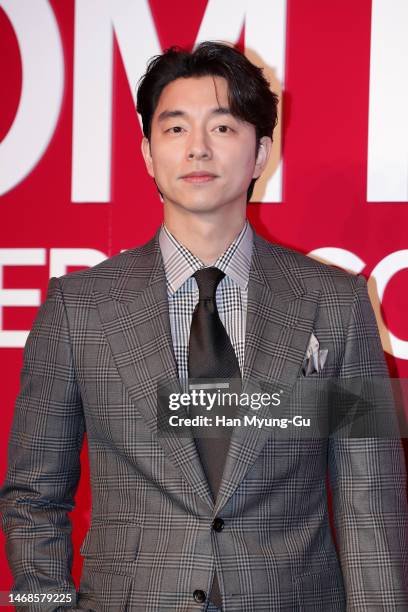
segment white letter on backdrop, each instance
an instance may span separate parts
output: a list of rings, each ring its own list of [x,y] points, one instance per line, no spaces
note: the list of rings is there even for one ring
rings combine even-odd
[[[41,293],[39,289],[3,289],[3,270],[4,266],[41,266],[46,264],[46,250],[41,248],[36,248],[32,249],[28,248],[5,248],[0,250],[0,348],[12,348],[24,346],[29,332],[18,330],[3,330],[2,311],[4,306],[40,306],[41,297]]]
[[[109,202],[111,195],[111,144],[112,122],[112,82],[113,36],[115,32],[132,94],[134,100],[137,81],[146,69],[146,62],[148,58],[161,52],[149,5],[147,0],[77,0],[75,7],[74,95],[72,166],[72,202]]]
[[[20,101],[14,121],[6,136],[0,145],[0,195],[3,195],[17,185],[32,171],[43,155],[53,135],[60,111],[63,91],[64,75],[63,54],[58,26],[53,12],[47,0],[0,0],[0,6],[5,12],[12,25],[18,42],[22,65],[22,85]]]
[[[68,266],[78,266],[90,267],[96,265],[107,258],[106,254],[96,249],[86,248],[52,248],[50,251],[50,277],[66,275]]]
[[[408,202],[408,117],[407,113],[408,103],[408,81],[406,77],[408,66],[408,39],[407,35],[408,13],[408,4],[406,0],[373,0],[372,5],[370,73],[367,195],[367,202]]]

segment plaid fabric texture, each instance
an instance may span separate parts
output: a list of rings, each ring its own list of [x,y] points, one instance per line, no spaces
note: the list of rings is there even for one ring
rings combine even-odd
[[[80,452],[85,429],[88,439],[92,492],[92,523],[82,546],[84,567],[75,609],[102,612],[204,612],[208,602],[198,603],[193,594],[198,589],[208,594],[216,566],[225,612],[318,611],[388,612],[407,609],[407,526],[406,477],[401,444],[398,439],[279,439],[266,428],[234,428],[218,499],[213,501],[192,437],[157,436],[157,384],[164,379],[178,386],[178,369],[173,350],[166,281],[158,232],[146,245],[120,253],[89,269],[50,279],[47,297],[38,312],[24,350],[24,363],[10,438],[7,476],[1,491],[2,522],[7,541],[7,553],[17,591],[64,593],[74,589],[71,573],[72,547],[68,512],[72,510],[80,472]],[[387,376],[387,369],[364,278],[318,262],[295,251],[270,243],[255,233],[248,286],[243,380],[258,379],[275,382],[288,394],[302,375],[302,364],[312,332],[329,353],[321,376],[354,377]],[[338,553],[330,529],[326,490],[327,467],[332,488]],[[224,529],[217,533],[211,528],[215,516],[224,519]]]

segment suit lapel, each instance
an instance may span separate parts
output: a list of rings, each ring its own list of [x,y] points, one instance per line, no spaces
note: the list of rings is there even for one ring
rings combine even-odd
[[[170,460],[181,472],[194,491],[212,508],[214,504],[206,477],[199,458],[191,431],[186,431],[184,437],[179,437],[175,431],[159,435],[157,429],[157,382],[166,382],[174,392],[181,392],[176,362],[173,349],[168,309],[167,288],[162,258],[158,240],[159,230],[150,242],[128,255],[130,260],[119,276],[111,285],[107,293],[106,278],[95,280],[94,295],[105,335],[110,346],[114,361],[124,384],[131,398],[152,434],[157,440]],[[178,412],[179,416],[187,416],[182,407]]]
[[[296,255],[278,245],[267,242],[254,232],[254,243],[248,289],[248,301],[245,344],[245,358],[243,376],[243,392],[259,391],[258,381],[266,382],[270,393],[283,391],[282,397],[288,397],[301,368],[317,312],[320,290],[314,290],[308,293],[294,273],[299,264]],[[233,430],[219,493],[216,501],[215,514],[225,505],[258,457],[271,434],[271,427],[258,428],[250,425],[237,427]],[[255,414],[252,410],[248,412],[262,418],[277,416],[276,408],[272,414],[270,408],[263,406]]]
[[[190,431],[186,431],[184,437],[178,437],[174,431],[162,436],[157,434],[157,382],[165,380],[174,391],[181,392],[172,342],[164,268],[158,241],[159,231],[146,245],[130,252],[124,266],[110,282],[104,276],[96,279],[93,292],[105,334],[117,368],[130,396],[148,427],[170,460],[181,472],[192,488],[216,514],[225,505],[257,458],[270,435],[269,428],[237,427],[233,430],[221,484],[215,507],[206,477]],[[297,257],[279,245],[268,243],[254,232],[254,244],[249,281],[243,381],[243,390],[250,392],[253,381],[261,380],[288,394],[296,381],[313,327],[320,294],[319,290],[307,292],[293,272],[298,264]],[[260,418],[271,416],[267,407],[261,407],[256,413]],[[178,416],[184,416],[181,408]]]

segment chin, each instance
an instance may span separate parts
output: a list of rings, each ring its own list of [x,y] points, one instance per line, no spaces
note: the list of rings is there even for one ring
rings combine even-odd
[[[217,210],[220,206],[220,205],[212,201],[210,202],[190,202],[186,205],[183,207],[190,211],[203,212],[209,212]]]
[[[202,211],[202,212],[214,210],[221,205],[213,200],[215,199],[209,199],[203,200],[191,198],[183,198],[183,200],[176,200],[170,201],[169,206],[175,206],[182,209],[190,211]]]
[[[214,211],[223,206],[223,199],[212,197],[208,194],[202,194],[201,197],[197,197],[198,194],[184,194],[174,197],[165,196],[166,205],[170,208],[181,209],[190,212],[209,212]]]

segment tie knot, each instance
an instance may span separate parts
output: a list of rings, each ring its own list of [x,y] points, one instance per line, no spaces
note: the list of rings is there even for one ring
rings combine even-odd
[[[196,280],[199,290],[199,299],[215,299],[216,289],[219,283],[224,277],[225,273],[216,267],[208,267],[199,269],[192,275]]]

